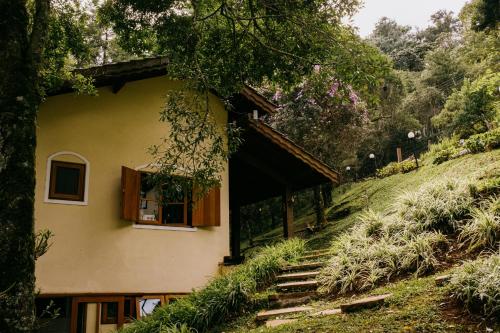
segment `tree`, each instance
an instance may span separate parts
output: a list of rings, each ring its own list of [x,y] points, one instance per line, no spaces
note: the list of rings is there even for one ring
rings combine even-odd
[[[425,54],[429,47],[413,33],[411,26],[401,26],[395,21],[386,17],[382,17],[376,25],[374,30],[368,40],[381,49],[381,51],[389,56],[393,59],[395,68],[401,70],[418,71],[423,68],[423,61]]]
[[[0,51],[0,137],[0,252],[0,292],[0,332],[15,332],[30,331],[34,324],[34,292],[35,284],[34,269],[35,237],[33,223],[34,205],[35,173],[36,119],[37,107],[40,102],[40,70],[49,22],[49,0],[35,1],[34,17],[30,17],[25,1],[4,1],[0,3],[1,20],[0,25],[1,46]],[[29,29],[30,19],[33,19],[33,27]]]
[[[500,20],[500,5],[498,1],[494,0],[473,0],[465,5],[461,12],[462,19],[469,28],[477,32],[492,29],[490,30],[494,30],[498,27],[498,23]]]
[[[489,73],[484,76],[472,82],[466,80],[461,89],[453,93],[448,99],[442,111],[432,119],[434,125],[441,129],[448,134],[456,134],[464,138],[474,134],[484,132],[490,129],[495,125],[497,126],[500,121],[500,104],[498,96],[498,88],[500,85],[500,75],[497,73]]]
[[[34,209],[35,169],[36,123],[38,106],[43,99],[48,89],[67,80],[71,80],[82,89],[88,86],[88,79],[70,73],[71,63],[85,62],[90,59],[86,42],[81,33],[87,17],[78,2],[39,0],[32,1],[22,0],[9,1],[1,0],[0,5],[0,116],[0,287],[0,332],[27,332],[32,330],[35,324],[34,298],[35,290],[34,268],[36,256],[36,242],[33,217]]]

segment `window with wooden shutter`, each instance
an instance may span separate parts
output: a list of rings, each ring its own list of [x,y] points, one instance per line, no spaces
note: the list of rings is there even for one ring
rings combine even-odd
[[[220,188],[219,187],[211,189],[204,197],[197,200],[194,204],[192,216],[192,226],[197,227],[220,226],[220,220],[221,216],[220,207]]]
[[[138,171],[122,166],[122,219],[133,221],[137,221],[138,217],[139,207],[140,177],[140,173]]]

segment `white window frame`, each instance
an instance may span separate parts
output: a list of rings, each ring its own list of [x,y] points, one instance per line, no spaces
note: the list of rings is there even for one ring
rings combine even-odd
[[[87,206],[88,204],[89,183],[90,169],[90,162],[86,158],[79,154],[75,152],[69,151],[62,151],[54,153],[47,158],[46,173],[45,183],[44,200],[45,203],[57,204],[72,205]],[[67,200],[53,199],[49,198],[50,183],[51,171],[51,164],[53,160],[58,160],[54,158],[62,155],[67,155],[74,156],[81,160],[85,166],[85,177],[84,196],[84,200],[82,201]]]

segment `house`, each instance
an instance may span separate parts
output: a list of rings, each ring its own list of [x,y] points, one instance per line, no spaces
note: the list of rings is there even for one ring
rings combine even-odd
[[[78,95],[66,87],[54,93],[41,105],[38,120],[36,163],[35,226],[37,230],[48,229],[54,233],[53,243],[48,252],[36,261],[36,280],[40,293],[36,303],[40,312],[51,302],[60,309],[60,315],[40,331],[82,333],[113,331],[133,319],[148,315],[158,304],[172,302],[204,284],[218,273],[220,264],[241,261],[239,246],[239,212],[241,206],[276,196],[283,196],[284,236],[293,236],[292,192],[327,182],[339,182],[337,173],[276,131],[259,120],[248,116],[256,113],[262,115],[274,112],[275,106],[248,86],[233,98],[234,111],[226,111],[222,102],[215,94],[210,97],[211,108],[218,123],[223,125],[236,120],[244,129],[244,143],[228,162],[222,174],[221,188],[210,191],[191,212],[185,199],[159,201],[144,178],[150,171],[151,157],[146,149],[165,136],[168,125],[158,120],[166,90],[179,88],[180,84],[166,78],[165,58],[153,58],[101,66],[83,70],[83,74],[92,76],[98,89],[98,96]]]

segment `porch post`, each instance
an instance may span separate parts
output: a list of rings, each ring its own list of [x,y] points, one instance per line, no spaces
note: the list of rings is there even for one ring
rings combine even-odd
[[[231,257],[235,258],[239,258],[241,254],[240,247],[240,213],[241,207],[239,203],[234,203],[231,212]]]
[[[283,196],[282,194],[283,220],[284,238],[291,238],[294,236],[293,215],[293,208],[292,195],[291,190],[289,186],[287,186],[284,191]]]

